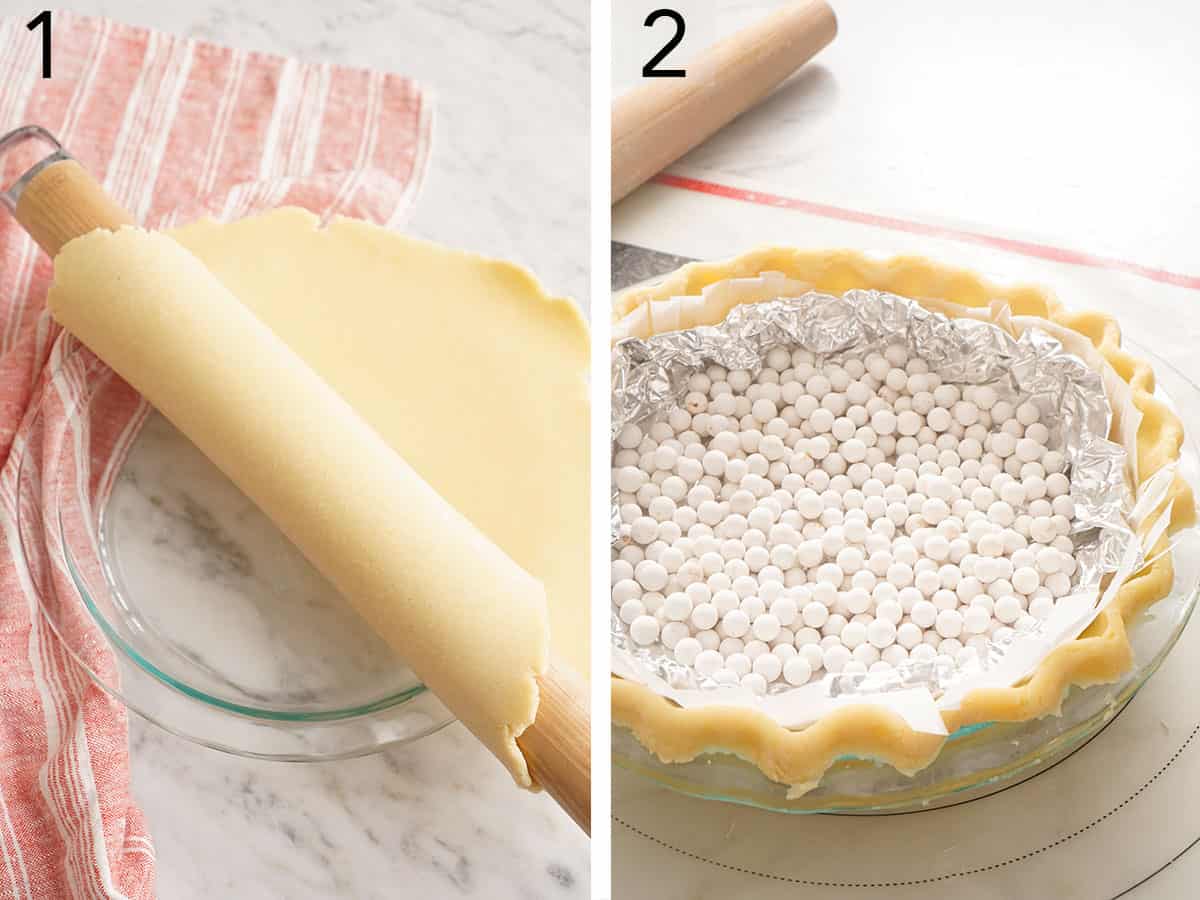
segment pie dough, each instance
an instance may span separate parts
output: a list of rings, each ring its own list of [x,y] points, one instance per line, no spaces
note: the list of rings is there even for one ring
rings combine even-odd
[[[548,296],[530,271],[513,264],[407,237],[361,221],[338,218],[322,229],[314,215],[300,208],[286,208],[229,224],[205,220],[174,230],[172,236],[199,257],[228,289],[347,400],[431,486],[547,588],[553,649],[583,677],[589,673],[588,330],[575,302]]]
[[[49,304],[53,316],[142,392],[269,515],[524,786],[531,783],[516,739],[536,716],[538,675],[546,668],[551,630],[556,651],[581,672],[587,673],[587,329],[571,301],[547,297],[530,273],[513,265],[402,237],[358,221],[336,220],[325,229],[305,210],[284,209],[229,225],[201,221],[167,236],[134,229],[93,233],[68,244],[57,257]]]
[[[966,270],[943,266],[917,256],[877,260],[849,250],[815,252],[766,247],[731,260],[689,264],[656,283],[627,290],[614,299],[614,338],[648,335],[720,322],[734,305],[802,294],[810,290],[839,295],[853,289],[877,289],[910,298],[935,311],[954,314],[954,303],[1013,331],[1037,324],[1097,352],[1126,384],[1133,403],[1142,415],[1136,437],[1135,480],[1139,486],[1179,457],[1183,436],[1182,422],[1154,396],[1154,375],[1149,365],[1122,351],[1117,321],[1097,312],[1068,312],[1046,289],[1030,286],[998,286]],[[787,730],[762,713],[739,707],[681,708],[637,682],[612,679],[613,721],[632,730],[641,742],[665,762],[687,762],[710,750],[729,751],[754,763],[769,778],[791,786],[793,795],[812,789],[838,757],[850,755],[882,761],[909,775],[934,761],[946,738],[914,731],[894,712],[865,704],[840,708],[800,731]],[[948,733],[979,722],[1030,720],[1058,710],[1069,687],[1116,681],[1133,663],[1126,628],[1132,617],[1168,593],[1174,580],[1171,556],[1167,552],[1124,583],[1114,600],[1079,637],[1054,649],[1031,676],[1011,687],[979,689],[967,694],[959,708],[941,713]],[[1151,559],[1167,547],[1170,532],[1195,523],[1195,504],[1190,487],[1176,474],[1158,510],[1170,509],[1170,525],[1147,554]],[[751,279],[711,295],[714,303],[704,298],[704,288],[733,279]],[[1120,419],[1114,419],[1114,440],[1119,440]],[[1156,516],[1142,520],[1148,532]]]

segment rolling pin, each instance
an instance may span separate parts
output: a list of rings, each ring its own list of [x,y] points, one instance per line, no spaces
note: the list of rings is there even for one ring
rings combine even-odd
[[[613,205],[748,109],[758,104],[776,87],[835,38],[838,23],[832,10],[824,0],[806,0],[791,4],[751,26],[711,46],[686,66],[686,77],[648,79],[616,100],[612,109],[612,201]]]
[[[133,220],[76,161],[59,149],[18,181],[19,194],[8,197],[16,219],[56,262],[56,282],[49,301],[53,315],[138,390],[249,496],[367,619],[396,648],[426,685],[520,780],[529,775],[586,831],[590,833],[590,728],[586,685],[569,669],[545,657],[544,589],[422,480],[328,385],[235,299],[201,262],[168,237],[124,228]],[[461,623],[443,622],[436,612],[420,635],[406,635],[395,601],[432,606],[444,595],[486,599],[480,614],[510,622],[515,633],[532,634],[542,653],[527,697],[498,696],[503,678],[470,677],[437,663],[463,648]],[[56,307],[61,259],[75,252],[68,242],[99,229],[107,232],[97,245],[105,268],[83,274],[75,263],[70,275],[85,282],[75,294],[97,301]],[[512,661],[494,634],[468,637],[466,653],[493,661],[497,672]],[[479,709],[527,709],[531,700],[537,713],[515,738]],[[427,539],[434,526],[447,540]],[[527,668],[517,683],[530,682]]]

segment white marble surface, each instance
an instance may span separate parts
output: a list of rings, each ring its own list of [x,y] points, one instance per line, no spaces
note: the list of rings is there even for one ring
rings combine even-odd
[[[586,302],[588,286],[588,8],[584,0],[522,0],[501,3],[395,0],[291,0],[287,3],[243,3],[228,0],[164,3],[153,0],[74,0],[59,7],[224,44],[294,56],[301,59],[383,69],[412,76],[434,91],[436,99],[435,137],[428,173],[411,226],[422,236],[528,264],[551,289]],[[0,8],[18,8],[18,0],[1,0]]]
[[[1200,108],[1190,99],[1200,78],[1200,59],[1191,51],[1200,35],[1200,10],[1182,0],[1154,3],[1012,0],[1000,12],[985,4],[935,0],[916,6],[882,0],[830,1],[839,17],[839,33],[831,45],[777,93],[684,158],[687,165],[753,179],[785,194],[878,213],[896,212],[969,221],[999,232],[1041,232],[1074,247],[1126,255],[1148,264],[1196,270],[1198,253],[1194,236],[1200,225],[1200,173],[1193,163],[1200,126]],[[776,0],[683,0],[695,11],[695,41],[737,29],[781,4]],[[648,0],[616,0],[613,40],[633,42],[647,10],[663,5]],[[627,84],[627,53],[618,50],[614,80]]]
[[[133,789],[148,815],[157,848],[159,895],[164,898],[372,898],[395,897],[576,898],[588,896],[588,842],[549,799],[515,791],[507,774],[456,724],[410,747],[352,761],[306,764],[255,762],[203,749],[134,718],[131,724]],[[131,0],[89,0],[65,5],[73,10],[227,44],[317,60],[388,69],[416,77],[437,91],[435,146],[411,228],[425,236],[525,262],[555,291],[587,300],[587,9],[573,0],[493,4],[351,0],[255,4],[210,0],[184,4]],[[168,545],[192,540],[185,527],[164,529],[160,539]]]
[[[1200,76],[1200,62],[1191,50],[1200,31],[1200,12],[1191,4],[1016,0],[1001,7],[941,0],[919,4],[833,1],[841,29],[834,43],[780,91],[686,157],[682,165],[716,179],[744,178],[769,191],[855,210],[970,223],[976,231],[1046,237],[1050,243],[1192,274],[1200,272],[1195,234],[1200,223],[1200,178],[1192,160],[1200,134],[1200,112],[1185,98]],[[1195,723],[1188,646],[1184,644],[1111,729],[1059,768],[1001,796],[948,811],[882,819],[788,817],[670,795],[621,770],[614,773],[614,813],[655,836],[613,828],[614,896],[630,899],[674,897],[1080,897],[1184,898],[1194,896],[1200,851],[1188,848],[1200,831],[1183,798],[1200,770],[1190,744],[1164,773],[1114,815],[1026,861],[972,877],[901,887],[836,887],[803,882],[909,880],[993,863],[1057,841],[1130,797],[1186,740]],[[744,213],[730,204],[652,186],[630,196],[613,214],[619,239],[679,255],[718,255],[774,239],[804,243],[873,241],[869,230],[759,207]],[[1080,270],[1077,298],[1110,303],[1140,340],[1148,339],[1195,380],[1194,334],[1176,334],[1178,311],[1196,298],[1179,294],[1140,305],[1138,285],[1108,274]],[[695,11],[695,35],[723,34],[780,4],[761,0],[681,1]],[[633,41],[647,11],[663,4],[625,0],[615,3],[614,39]],[[920,253],[920,239],[877,235],[882,248]],[[1183,854],[1166,871],[1134,887],[1177,853]],[[628,83],[628,69],[613,72],[617,85]],[[628,54],[617,48],[613,59],[628,67]],[[1026,272],[1016,257],[1004,270]],[[1097,774],[1120,770],[1112,783]]]

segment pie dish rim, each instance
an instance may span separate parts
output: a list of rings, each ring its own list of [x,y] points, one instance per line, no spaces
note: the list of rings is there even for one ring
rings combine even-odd
[[[1048,288],[1024,284],[1001,285],[971,271],[911,255],[876,259],[854,250],[803,250],[773,245],[724,260],[690,263],[650,283],[627,289],[614,298],[614,337],[654,334],[655,305],[674,297],[695,296],[717,282],[778,272],[819,292],[841,294],[852,289],[875,289],[907,297],[936,312],[951,312],[950,303],[982,310],[1006,307],[1015,315],[1037,317],[1084,335],[1130,387],[1133,402],[1143,415],[1137,436],[1138,486],[1144,484],[1159,469],[1178,460],[1183,442],[1183,423],[1154,393],[1154,374],[1149,364],[1123,351],[1118,321],[1104,312],[1067,310]],[[813,788],[836,759],[848,755],[885,762],[910,776],[935,760],[947,738],[913,731],[898,715],[879,706],[860,704],[838,708],[802,730],[787,730],[760,712],[736,706],[680,707],[639,683],[612,677],[612,723],[626,727],[663,762],[687,762],[709,751],[730,752],[754,764],[770,779],[790,786],[793,797]],[[1169,593],[1175,571],[1168,552],[1128,579],[1112,602],[1080,636],[1057,646],[1029,677],[1010,687],[971,690],[958,709],[941,711],[948,735],[976,723],[1028,721],[1058,711],[1069,688],[1116,681],[1134,662],[1126,629],[1131,619]],[[1196,520],[1191,486],[1177,473],[1160,505],[1141,523],[1146,527],[1172,502],[1170,526],[1148,554],[1152,559],[1167,546],[1171,534]],[[715,323],[730,309],[705,309],[706,320],[680,324],[678,309],[660,331]]]

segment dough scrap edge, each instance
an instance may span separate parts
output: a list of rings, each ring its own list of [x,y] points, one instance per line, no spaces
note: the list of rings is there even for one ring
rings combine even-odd
[[[877,260],[850,249],[812,251],[766,246],[728,260],[691,263],[650,284],[627,289],[614,299],[614,327],[623,320],[636,320],[638,329],[654,334],[653,302],[697,294],[716,282],[778,272],[821,292],[840,294],[852,289],[876,289],[908,297],[940,311],[938,300],[983,310],[1000,300],[1015,314],[1049,320],[1085,336],[1131,388],[1133,402],[1143,415],[1137,436],[1139,486],[1164,466],[1178,461],[1184,436],[1181,420],[1154,396],[1154,374],[1149,364],[1123,351],[1117,320],[1098,311],[1069,312],[1048,289],[1026,284],[1000,286],[968,270],[909,255]],[[813,789],[838,758],[848,755],[886,763],[909,776],[933,763],[947,739],[913,731],[897,714],[866,704],[843,707],[798,732],[783,728],[762,713],[738,707],[682,708],[635,682],[612,677],[612,721],[629,729],[647,749],[665,763],[686,763],[707,752],[730,752],[756,765],[769,779],[790,786],[789,799]],[[1169,552],[1128,579],[1111,603],[1079,637],[1054,649],[1028,678],[1010,687],[979,689],[966,694],[959,709],[941,713],[948,732],[977,723],[1027,721],[1058,712],[1069,688],[1117,681],[1134,663],[1126,628],[1133,617],[1168,594],[1175,572]],[[1196,507],[1191,487],[1177,473],[1158,511],[1172,504],[1170,526],[1148,556],[1164,552],[1173,533],[1195,523]]]

